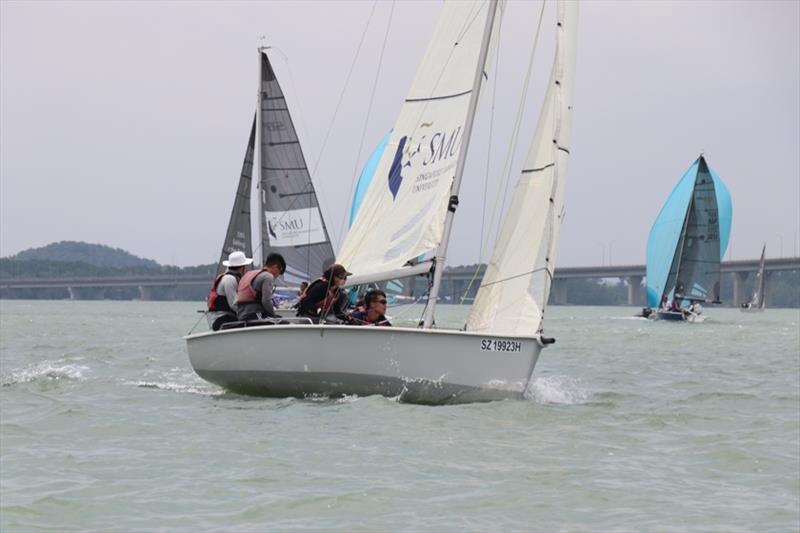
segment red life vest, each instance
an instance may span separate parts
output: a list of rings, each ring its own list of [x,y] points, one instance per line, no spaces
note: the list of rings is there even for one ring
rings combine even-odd
[[[260,270],[253,270],[246,273],[242,277],[238,286],[237,299],[237,305],[252,303],[260,300],[261,295],[252,287],[253,280],[261,273],[266,271],[266,269],[262,269]]]
[[[228,274],[234,275],[238,281],[239,277],[235,272],[227,271],[217,275],[214,279],[207,299],[208,311],[232,311],[230,304],[225,296],[217,293],[216,289],[222,277]]]

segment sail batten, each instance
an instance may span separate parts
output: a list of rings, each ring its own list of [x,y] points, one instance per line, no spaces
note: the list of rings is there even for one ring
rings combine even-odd
[[[260,104],[260,214],[263,258],[271,252],[279,252],[287,262],[287,277],[292,284],[316,278],[334,261],[334,254],[318,202],[316,194],[295,127],[288,109],[285,96],[275,75],[266,50],[260,52],[261,65]]]
[[[558,2],[556,38],[556,51],[544,101],[531,145],[496,243],[466,325],[468,331],[482,331],[515,335],[532,335],[541,331],[543,315],[553,277],[557,242],[564,210],[564,190],[571,135],[571,119],[574,88],[578,5],[573,1]]]
[[[456,173],[456,164],[466,139],[466,120],[471,100],[476,69],[481,50],[484,26],[493,2],[464,2],[444,3],[433,35],[385,148],[375,168],[375,172],[337,257],[339,262],[358,275],[374,275],[399,269],[409,262],[438,248],[442,240],[451,187]]]
[[[252,257],[251,214],[250,202],[252,181],[253,162],[255,147],[256,117],[254,117],[250,133],[236,194],[217,269],[217,273],[222,273],[225,269],[222,261],[227,259],[230,253],[237,251],[243,251],[247,257]]]

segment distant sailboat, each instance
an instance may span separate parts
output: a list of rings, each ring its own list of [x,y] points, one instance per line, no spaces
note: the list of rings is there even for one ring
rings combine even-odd
[[[222,262],[233,251],[244,251],[249,258],[254,253],[264,259],[271,251],[282,254],[287,264],[285,279],[292,285],[315,278],[334,261],[334,254],[318,203],[315,191],[285,98],[268,57],[268,47],[259,48],[260,85],[256,115],[252,125],[240,178],[218,266],[218,273],[223,270]],[[258,204],[259,230],[254,240],[251,234],[251,188],[254,166],[258,185]],[[258,155],[258,166],[254,165],[254,156]],[[255,146],[260,147],[257,155]]]
[[[647,297],[651,317],[669,320],[702,321],[700,303],[719,303],[720,279],[720,263],[728,244],[732,217],[732,206],[729,192],[720,178],[701,155],[686,172],[671,193],[653,225],[648,239],[646,268],[647,284]]]
[[[765,308],[766,298],[765,254],[765,244],[764,244],[756,277],[754,281],[753,292],[750,301],[742,304],[740,310],[744,312],[763,312]]]

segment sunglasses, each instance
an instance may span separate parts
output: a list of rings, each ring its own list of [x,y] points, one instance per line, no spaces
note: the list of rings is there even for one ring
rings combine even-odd
[[[334,277],[337,279],[344,280],[348,279],[346,275],[338,275]]]
[[[374,302],[385,305],[387,304],[387,300],[383,299],[379,300],[374,300]]]

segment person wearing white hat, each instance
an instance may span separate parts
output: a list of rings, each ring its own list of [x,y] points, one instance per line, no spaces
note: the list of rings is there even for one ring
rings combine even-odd
[[[215,313],[212,325],[212,330],[217,331],[225,323],[237,320],[237,307],[235,301],[238,290],[239,282],[247,266],[253,263],[253,258],[247,258],[243,251],[235,251],[230,253],[227,260],[222,261],[222,265],[227,268],[225,272],[215,277],[208,299],[208,311]]]

